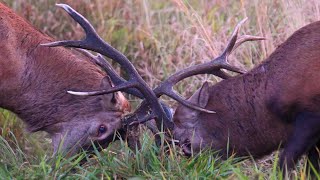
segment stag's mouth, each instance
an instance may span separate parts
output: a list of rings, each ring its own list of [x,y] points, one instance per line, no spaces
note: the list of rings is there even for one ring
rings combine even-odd
[[[190,139],[189,141],[188,139],[180,146],[185,156],[189,156],[188,157],[192,156],[192,151]]]

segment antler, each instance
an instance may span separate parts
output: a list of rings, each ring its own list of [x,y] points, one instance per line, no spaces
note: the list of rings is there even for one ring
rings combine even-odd
[[[223,52],[220,56],[208,62],[188,67],[177,72],[169,77],[165,80],[157,87],[153,90],[156,96],[159,97],[163,95],[166,95],[184,105],[193,109],[199,110],[197,106],[192,104],[181,96],[176,92],[174,91],[173,86],[180,81],[188,77],[200,74],[212,74],[220,77],[224,79],[231,77],[221,69],[224,69],[242,74],[246,72],[246,71],[239,68],[231,66],[228,62],[228,56],[238,47],[245,42],[250,41],[264,40],[267,38],[262,37],[247,35],[242,35],[238,40],[238,35],[240,28],[247,19],[247,17],[237,24],[226,47]],[[139,119],[139,123],[144,123],[145,119]]]
[[[238,35],[240,28],[247,19],[247,17],[237,24],[227,45],[222,54],[218,57],[208,62],[192,66],[179,71],[172,75],[164,81],[155,89],[154,88],[154,93],[159,97],[164,94],[174,99],[184,105],[188,107],[190,102],[188,102],[177,93],[173,90],[173,86],[180,81],[188,77],[193,76],[199,74],[212,74],[220,77],[224,79],[231,77],[220,69],[224,69],[242,74],[246,72],[240,68],[232,66],[228,63],[228,56],[238,47],[245,42],[250,41],[264,40],[267,38],[262,37],[247,35],[240,36],[238,40]]]
[[[224,69],[242,74],[246,72],[246,71],[239,68],[231,66],[228,62],[228,56],[238,47],[245,42],[250,41],[265,40],[265,38],[256,36],[248,35],[243,35],[238,38],[238,34],[240,29],[242,25],[247,19],[247,17],[237,24],[226,47],[223,52],[220,56],[208,62],[189,67],[180,71],[179,71],[172,75],[164,81],[157,87],[153,91],[158,98],[162,96],[162,95],[166,95],[175,100],[186,106],[196,110],[205,111],[197,106],[192,104],[183,98],[176,92],[174,91],[173,86],[180,81],[188,77],[193,76],[199,74],[212,74],[220,77],[224,79],[231,77],[231,76],[221,70]],[[135,117],[139,121],[134,123],[143,123],[155,116],[152,113],[142,118]],[[96,61],[102,61],[99,63],[105,70],[109,68],[105,65],[101,65],[107,61],[100,56],[99,60],[96,57]],[[103,91],[86,92],[82,92],[89,94],[102,94],[106,91],[102,90]],[[145,109],[146,103],[142,103],[139,108]],[[118,82],[120,77],[112,79],[114,82]],[[138,110],[135,112],[143,112],[142,110]],[[127,122],[133,122],[132,118]],[[114,75],[108,74],[112,77]]]
[[[114,74],[113,79],[118,79],[117,83],[119,83],[118,85],[107,90],[98,91],[94,93],[86,92],[79,92],[69,91],[69,93],[77,95],[96,95],[110,93],[123,90],[130,89],[128,92],[134,95],[138,95],[138,98],[142,94],[145,99],[150,107],[152,112],[158,120],[157,125],[159,129],[162,127],[162,122],[165,129],[173,129],[173,124],[167,116],[153,91],[149,88],[147,84],[138,73],[132,64],[127,58],[127,57],[104,41],[99,37],[91,24],[84,17],[69,6],[65,4],[57,4],[57,6],[62,8],[84,29],[86,36],[83,40],[75,41],[60,41],[43,44],[41,46],[55,47],[59,46],[79,48],[90,50],[101,54],[115,61],[120,64],[122,68],[126,70],[126,71],[129,76],[129,80],[127,81],[114,75],[116,74],[111,68],[107,68],[108,75],[109,74]],[[132,88],[137,88],[140,92],[140,94],[132,91]],[[111,64],[103,64],[107,67]]]
[[[161,83],[158,87],[153,90],[156,96],[159,97],[165,94],[166,95],[188,107],[192,108],[197,110],[204,111],[203,109],[191,104],[180,96],[173,90],[173,86],[180,81],[188,77],[199,74],[212,74],[220,77],[224,79],[232,77],[220,69],[224,69],[242,74],[247,71],[236,67],[231,66],[228,62],[228,56],[237,48],[243,43],[249,41],[265,40],[265,38],[263,37],[248,35],[243,35],[238,38],[238,34],[241,26],[247,19],[247,17],[240,22],[236,26],[228,43],[222,54],[218,57],[208,62],[193,66],[190,67],[177,72]],[[101,57],[95,58],[99,65],[105,68],[105,70],[110,69],[109,65],[102,65],[106,64],[106,60]],[[104,90],[100,91],[82,92],[80,93],[84,95],[92,95],[103,94],[107,91]],[[114,82],[122,82],[118,79],[122,77],[114,78],[114,74],[109,74]],[[78,91],[77,94],[80,94]]]

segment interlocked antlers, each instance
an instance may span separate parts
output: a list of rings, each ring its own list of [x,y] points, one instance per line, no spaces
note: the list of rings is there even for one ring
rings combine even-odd
[[[83,40],[77,41],[61,41],[43,44],[43,46],[55,47],[59,46],[79,48],[90,50],[101,54],[115,61],[120,64],[122,68],[126,71],[129,76],[129,80],[127,81],[120,79],[122,81],[115,85],[117,86],[111,88],[107,90],[100,91],[96,93],[80,93],[69,91],[69,93],[77,95],[96,95],[110,93],[118,91],[125,91],[134,95],[138,95],[136,93],[132,93],[132,91],[126,91],[126,89],[135,88],[139,90],[139,97],[145,98],[152,110],[152,112],[158,120],[157,123],[158,127],[161,127],[163,122],[163,126],[168,129],[173,129],[173,124],[167,116],[158,99],[152,90],[148,87],[147,83],[143,80],[127,57],[111,46],[100,38],[91,24],[80,14],[74,10],[70,6],[63,4],[58,4],[56,5],[62,8],[77,22],[81,25],[85,32],[86,36]],[[111,68],[104,69],[109,73],[114,72]]]
[[[52,47],[61,46],[85,49],[99,53],[96,57],[87,51],[81,50],[85,55],[92,57],[93,60],[106,71],[116,86],[109,89],[86,92],[80,92],[68,91],[68,93],[76,95],[98,95],[110,93],[118,91],[123,91],[138,97],[144,100],[136,111],[126,118],[126,123],[132,124],[135,123],[142,123],[152,119],[156,119],[158,128],[161,129],[163,123],[164,128],[172,130],[174,125],[170,118],[170,114],[166,105],[158,100],[159,96],[166,95],[186,106],[193,109],[209,113],[214,113],[214,111],[207,110],[190,103],[173,90],[173,86],[180,81],[188,77],[199,74],[212,74],[220,77],[224,79],[231,77],[231,76],[221,70],[224,69],[239,73],[245,73],[246,71],[230,65],[227,60],[230,53],[243,43],[249,41],[263,40],[266,38],[257,36],[243,35],[238,40],[238,33],[241,26],[247,19],[242,20],[236,27],[226,48],[220,56],[208,62],[189,67],[177,72],[161,83],[159,86],[152,90],[141,77],[127,57],[104,41],[99,37],[91,24],[80,14],[67,5],[63,4],[56,4],[65,10],[75,21],[79,23],[84,30],[86,35],[85,39],[78,41],[61,41],[43,44],[41,45]],[[101,54],[119,63],[129,76],[129,80],[125,80],[117,74],[109,63],[100,54]]]

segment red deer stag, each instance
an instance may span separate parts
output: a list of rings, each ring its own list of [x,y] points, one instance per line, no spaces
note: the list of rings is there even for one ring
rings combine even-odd
[[[174,116],[174,137],[179,140],[185,153],[190,155],[194,152],[198,152],[203,148],[210,148],[218,151],[226,157],[229,150],[239,156],[247,156],[260,157],[268,154],[282,146],[283,150],[280,156],[280,166],[292,169],[297,160],[305,153],[314,167],[319,171],[320,125],[320,21],[308,25],[298,30],[282,44],[263,62],[248,73],[224,80],[212,86],[205,84],[189,98],[189,102],[217,113],[211,114],[196,111],[184,106],[179,106],[176,110]]]
[[[67,93],[68,89],[79,90],[86,88],[91,88],[95,89],[100,87],[108,89],[112,88],[111,82],[102,70],[94,64],[90,59],[80,54],[75,54],[70,50],[63,48],[52,49],[47,47],[39,46],[41,43],[52,42],[51,38],[37,30],[7,7],[0,3],[0,44],[1,48],[0,63],[0,107],[10,110],[19,116],[26,124],[28,130],[32,132],[39,131],[44,131],[48,132],[52,139],[54,151],[58,151],[61,140],[63,144],[61,144],[62,151],[72,153],[78,151],[80,147],[87,148],[94,142],[110,142],[106,140],[112,136],[114,131],[121,127],[121,118],[125,111],[129,110],[129,105],[127,101],[121,93],[113,93],[97,97],[76,97]]]

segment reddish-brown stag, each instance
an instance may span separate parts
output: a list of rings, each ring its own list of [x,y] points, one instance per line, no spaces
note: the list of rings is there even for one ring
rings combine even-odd
[[[121,118],[125,111],[130,109],[128,102],[121,93],[113,93],[97,97],[76,97],[67,93],[67,90],[80,90],[86,88],[92,89],[101,88],[111,89],[112,85],[105,73],[93,63],[91,59],[78,53],[75,53],[65,48],[50,48],[39,45],[42,43],[46,43],[54,40],[37,30],[7,7],[0,4],[0,79],[0,107],[7,109],[18,115],[26,124],[27,128],[30,132],[41,131],[46,131],[51,136],[55,152],[61,147],[62,151],[73,153],[79,150],[80,147],[85,148],[91,146],[92,142],[96,142],[107,143],[115,130],[121,127]]]

